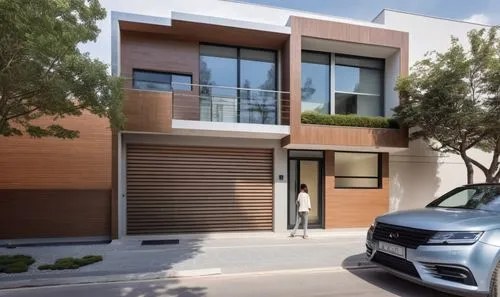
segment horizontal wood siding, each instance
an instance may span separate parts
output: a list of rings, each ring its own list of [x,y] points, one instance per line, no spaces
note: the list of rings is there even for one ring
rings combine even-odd
[[[0,189],[111,189],[111,129],[109,129],[109,119],[101,118],[86,112],[81,117],[67,117],[56,122],[69,129],[75,129],[80,131],[80,137],[76,139],[60,139],[48,137],[39,139],[25,136],[0,137]],[[46,118],[34,121],[43,126],[53,124],[52,120]]]
[[[110,223],[111,189],[93,190],[61,190],[57,189],[5,190],[0,189],[0,239],[41,238],[68,237],[95,236],[110,236]]]
[[[128,235],[198,232],[245,231],[272,230],[273,194],[273,152],[268,149],[255,149],[167,146],[128,144],[127,149],[127,231]]]
[[[310,124],[302,124],[299,131],[300,144],[321,145],[329,145],[363,147],[396,147],[403,148],[408,147],[408,129],[373,128],[353,127],[312,125]]]
[[[326,228],[346,228],[359,227],[368,228],[376,216],[382,215],[388,211],[389,203],[389,154],[386,153],[382,154],[382,188],[378,189],[335,189],[335,176],[334,151],[325,151],[325,224]]]

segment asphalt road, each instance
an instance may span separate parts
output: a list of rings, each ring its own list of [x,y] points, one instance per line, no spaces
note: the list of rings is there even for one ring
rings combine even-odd
[[[222,276],[173,280],[149,281],[81,285],[20,289],[0,291],[0,296],[5,297],[134,297],[231,297],[239,296],[294,297],[349,296],[383,297],[390,296],[419,297],[451,297],[449,295],[418,286],[403,280],[394,277],[378,269],[365,269],[352,271],[339,270],[293,273],[280,272],[275,274]]]

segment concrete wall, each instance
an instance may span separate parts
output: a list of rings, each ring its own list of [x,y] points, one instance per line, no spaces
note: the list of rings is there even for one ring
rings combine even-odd
[[[466,168],[459,156],[448,154],[439,154],[429,149],[427,145],[420,141],[413,141],[410,145],[408,150],[390,156],[390,178],[391,182],[390,201],[390,210],[395,210],[422,207],[435,198],[455,187],[466,183]],[[462,43],[467,44],[467,32],[473,29],[489,28],[481,25],[464,22],[435,18],[400,12],[385,10],[373,22],[384,23],[389,28],[409,32],[409,56],[410,66],[422,59],[427,52],[435,50],[439,52],[446,51],[450,45],[450,39],[452,35],[459,38]],[[486,165],[491,161],[491,155],[474,149],[470,154]],[[474,179],[475,182],[484,182],[484,175],[476,167]]]
[[[287,230],[287,155],[286,150],[281,148],[280,141],[276,140],[244,139],[230,138],[179,136],[164,135],[158,134],[133,134],[127,133],[122,135],[121,160],[121,196],[120,194],[119,208],[120,236],[125,236],[126,208],[126,202],[125,191],[126,187],[125,176],[126,168],[125,164],[126,148],[127,143],[168,144],[172,145],[205,146],[231,147],[254,148],[270,148],[274,149],[274,186],[273,215],[273,232],[283,232]],[[279,175],[283,175],[284,179],[279,181]]]

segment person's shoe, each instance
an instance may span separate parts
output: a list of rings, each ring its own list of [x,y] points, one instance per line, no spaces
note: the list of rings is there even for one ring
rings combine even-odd
[[[290,238],[294,238],[295,236],[293,233],[289,235]]]
[[[309,236],[305,235],[304,234],[303,239],[308,239],[308,237]]]

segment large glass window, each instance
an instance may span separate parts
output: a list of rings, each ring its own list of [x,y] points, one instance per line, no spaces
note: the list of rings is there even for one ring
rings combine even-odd
[[[190,75],[173,73],[167,72],[148,71],[144,70],[137,70],[133,69],[133,88],[138,89],[160,91],[170,91],[174,90],[179,91],[192,91],[192,76]]]
[[[233,122],[237,122],[237,92],[236,87],[238,86],[237,75],[237,48],[206,45],[200,46],[200,84],[205,86],[200,88],[200,107],[201,111],[200,116],[202,120],[208,121]]]
[[[328,114],[330,111],[330,54],[326,53],[322,53],[303,51],[302,54],[302,70],[301,74],[302,86],[302,102],[301,106],[302,112],[311,111]]]
[[[277,103],[276,82],[276,53],[271,51],[256,50],[248,49],[240,49],[240,80],[239,84],[242,89],[240,92],[240,122],[247,123],[255,123],[272,124],[276,123]]]
[[[380,59],[375,59],[336,55],[335,58],[335,114],[354,114],[366,116],[383,116],[383,87],[384,61]]]
[[[364,153],[342,152],[335,152],[335,188],[381,188],[380,155],[377,153]]]
[[[200,88],[201,104],[201,120],[212,121],[276,124],[277,102],[276,87],[276,52],[272,51],[246,49],[232,47],[209,45],[200,45],[200,85],[207,85]]]

